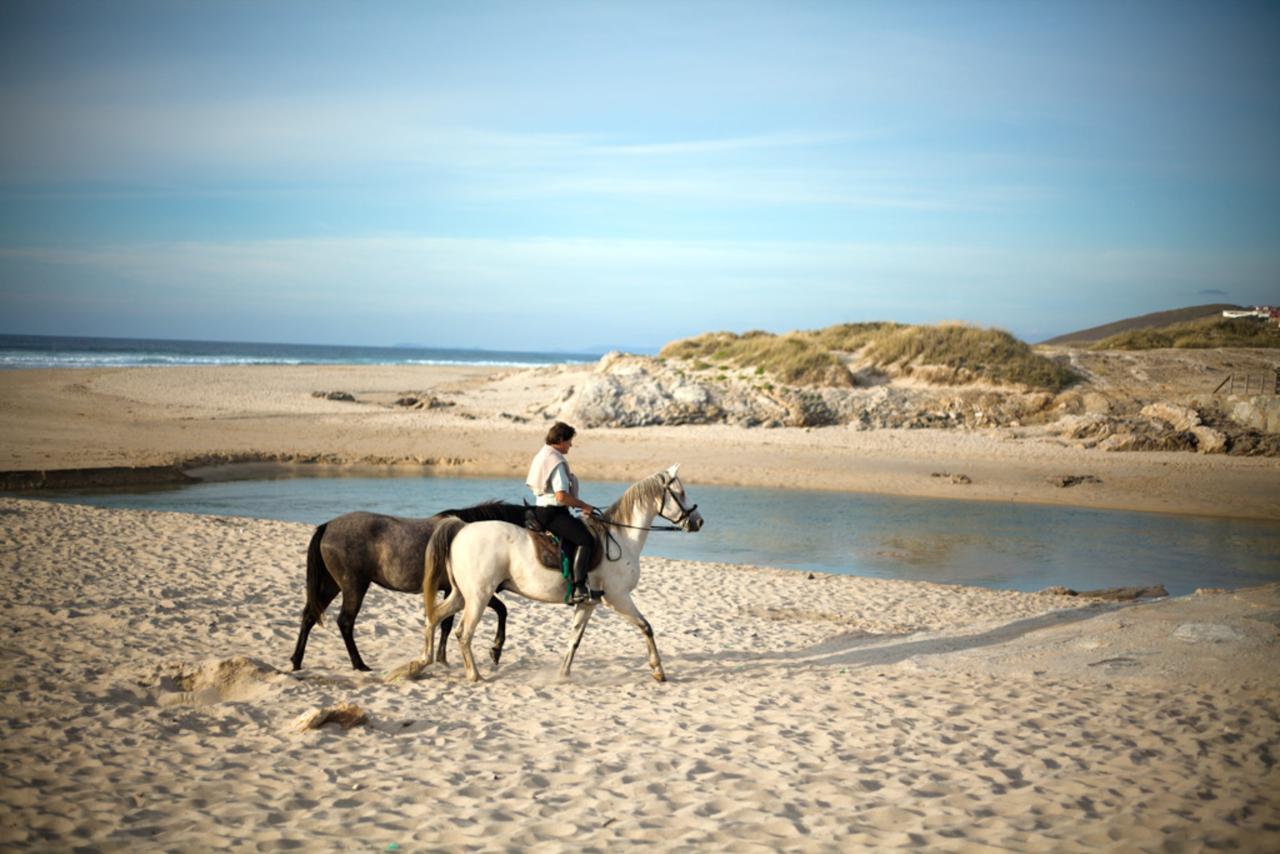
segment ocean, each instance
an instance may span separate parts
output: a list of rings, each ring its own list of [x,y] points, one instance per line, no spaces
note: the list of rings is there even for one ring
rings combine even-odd
[[[509,351],[408,346],[378,347],[330,345],[53,336],[0,335],[0,369],[80,368],[203,365],[317,365],[330,364],[534,366],[554,364],[590,363],[598,360],[602,354]]]

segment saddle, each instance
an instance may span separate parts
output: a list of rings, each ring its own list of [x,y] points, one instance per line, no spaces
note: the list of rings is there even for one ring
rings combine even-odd
[[[558,538],[544,529],[537,520],[534,510],[526,505],[525,526],[528,530],[540,563],[543,567],[558,572],[562,571],[563,548]],[[586,517],[583,521],[593,539],[592,559],[587,571],[594,571],[601,565],[604,554],[602,543],[607,529],[601,522]]]

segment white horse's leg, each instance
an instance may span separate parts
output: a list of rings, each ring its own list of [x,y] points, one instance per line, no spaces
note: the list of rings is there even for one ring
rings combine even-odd
[[[562,661],[560,677],[568,679],[573,659],[595,607],[594,603],[585,602],[578,605],[575,610],[572,632],[572,642]]]
[[[616,611],[641,630],[645,637],[648,646],[649,662],[653,676],[659,682],[665,682],[666,678],[662,666],[651,626],[635,605],[629,594],[625,593],[617,596],[606,595],[605,602]]]
[[[481,619],[489,597],[478,595],[467,599],[463,608],[460,634],[458,640],[466,671],[466,679],[471,682],[479,682],[481,678],[475,663],[471,647],[471,641]]]

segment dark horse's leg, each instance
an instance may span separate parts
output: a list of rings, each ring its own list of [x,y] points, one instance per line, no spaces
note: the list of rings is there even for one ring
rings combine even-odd
[[[302,611],[300,630],[291,661],[293,670],[298,671],[301,667],[310,631],[316,624],[322,614],[340,591],[336,583],[326,574],[321,582],[314,602],[308,602]]]
[[[361,671],[367,671],[371,669],[363,661],[357,649],[354,637],[354,623],[369,585],[369,580],[361,579],[359,583],[351,589],[344,590],[341,608],[337,622],[345,643],[354,669]]]
[[[495,595],[490,599],[488,606],[495,611],[498,621],[498,626],[491,652],[492,661],[496,666],[499,662],[505,641],[507,612],[505,604]]]
[[[435,661],[442,665],[447,665],[446,651],[447,641],[454,622],[454,616],[451,615],[444,618],[439,625],[439,639],[435,655]],[[451,592],[451,586],[446,583],[442,583],[438,590],[447,598]]]

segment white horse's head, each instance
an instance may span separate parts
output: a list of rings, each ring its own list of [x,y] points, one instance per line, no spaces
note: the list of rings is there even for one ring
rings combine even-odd
[[[659,474],[664,486],[664,493],[658,514],[687,532],[696,532],[703,527],[704,521],[695,504],[690,504],[681,481],[678,476],[679,462]]]

